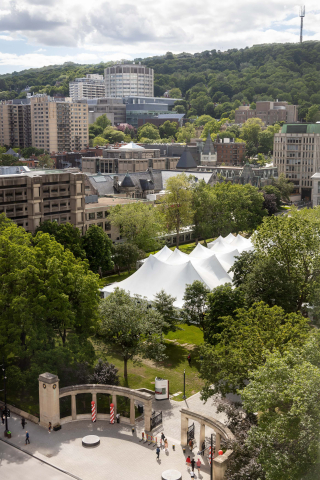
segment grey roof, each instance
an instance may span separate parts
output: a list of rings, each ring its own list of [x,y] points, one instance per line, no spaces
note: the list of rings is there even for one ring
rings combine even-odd
[[[158,114],[157,118],[160,119],[172,119],[172,118],[181,120],[185,115],[185,114],[172,113],[170,114]]]
[[[95,176],[91,176],[87,175],[88,179],[94,188],[98,191],[98,195],[101,196],[113,194],[117,193],[115,189],[114,188],[113,179],[111,176],[107,175],[99,175],[99,177]],[[97,183],[96,179],[98,178],[100,179]],[[104,180],[102,183],[101,180],[102,177]]]
[[[125,187],[129,188],[131,187],[135,187],[135,185],[131,178],[129,174],[127,173],[124,178],[122,182],[121,183],[121,187]]]
[[[214,147],[213,143],[211,139],[210,132],[209,132],[206,140],[204,144],[203,151],[202,153],[205,155],[208,155],[210,153],[214,153]]]
[[[176,167],[178,169],[182,169],[197,168],[197,165],[192,155],[189,151],[185,149],[180,158]]]
[[[9,148],[9,149],[5,154],[14,156],[20,158],[20,155],[17,153],[11,148]]]
[[[151,180],[143,179],[139,178],[141,188],[143,191],[150,190],[154,190],[154,185],[152,181]]]

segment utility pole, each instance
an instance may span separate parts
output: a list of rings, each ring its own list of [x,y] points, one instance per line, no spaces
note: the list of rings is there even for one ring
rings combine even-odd
[[[185,400],[186,399],[185,390],[185,368],[184,371],[184,390],[183,399]]]
[[[301,6],[300,9],[299,15],[301,19],[300,34],[300,43],[304,42],[303,41],[303,19],[305,16],[305,6]]]
[[[6,373],[4,357],[3,355],[3,361],[2,368],[4,379],[4,389],[0,391],[4,391],[5,405],[5,415],[6,429],[6,433],[8,430],[7,411],[7,407],[6,392]]]

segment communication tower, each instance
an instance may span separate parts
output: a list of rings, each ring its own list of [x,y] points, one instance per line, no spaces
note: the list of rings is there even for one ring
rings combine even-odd
[[[302,43],[303,39],[303,19],[305,16],[305,6],[301,6],[300,9],[299,15],[301,19],[300,34],[300,43]]]

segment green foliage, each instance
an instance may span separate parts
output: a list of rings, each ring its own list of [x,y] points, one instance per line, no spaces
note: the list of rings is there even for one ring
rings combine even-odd
[[[115,143],[119,143],[123,141],[125,141],[125,137],[126,137],[125,133],[116,129],[116,128],[111,126],[107,126],[104,130],[103,135],[108,141],[108,142],[112,144]]]
[[[39,149],[35,147],[28,147],[21,149],[21,155],[22,157],[27,159],[31,157],[31,155],[39,156],[45,153],[44,149]]]
[[[309,107],[308,110],[306,117],[306,121],[309,122],[314,123],[320,120],[320,106],[318,105],[313,105]]]
[[[159,131],[161,138],[173,138],[175,139],[177,133],[178,127],[178,126],[177,122],[170,122],[169,120],[165,122],[159,127]]]
[[[287,179],[284,173],[281,173],[276,181],[276,179],[272,179],[272,185],[276,187],[279,190],[281,198],[284,201],[290,201],[290,195],[292,192],[294,188],[294,184]]]
[[[83,249],[85,250],[87,259],[89,261],[90,269],[95,273],[108,271],[113,268],[113,262],[111,256],[112,243],[107,234],[106,235],[102,228],[96,225],[91,225],[83,237],[82,240]]]
[[[19,166],[24,165],[24,163],[19,161],[20,160],[16,157],[12,155],[6,154],[0,154],[0,166]]]
[[[172,88],[169,92],[170,99],[171,98],[181,98],[182,96],[181,90],[178,88]]]
[[[174,332],[177,330],[177,325],[181,322],[179,317],[179,313],[177,309],[173,305],[176,299],[176,298],[166,293],[163,289],[155,295],[155,299],[153,303],[153,306],[155,309],[161,316],[164,322],[163,329],[163,333],[167,335],[169,331]]]
[[[132,359],[137,360],[137,357],[151,359],[159,361],[165,358],[164,354],[165,346],[163,340],[162,332],[164,324],[162,317],[155,309],[149,307],[149,303],[141,297],[137,296],[132,297],[123,290],[116,288],[107,298],[101,301],[100,308],[100,312],[101,322],[99,331],[99,335],[107,345],[112,346],[123,359],[124,363],[124,377],[127,381],[127,366],[128,360]]]
[[[51,169],[54,167],[55,163],[54,159],[49,156],[51,155],[47,154],[45,154],[38,157],[38,167],[42,168],[46,167],[45,168]]]
[[[108,119],[106,114],[102,114],[104,115],[98,116],[93,125],[97,126],[101,128],[103,129],[101,130],[105,130],[108,126],[112,126],[112,122]]]
[[[93,139],[93,146],[103,146],[108,144],[109,142],[108,140],[101,136],[98,136]]]
[[[192,123],[188,123],[184,126],[179,128],[177,134],[177,142],[182,143],[189,143],[191,139],[191,138],[195,137],[196,131],[195,133],[195,129]]]
[[[149,204],[145,204],[140,202],[124,205],[118,205],[111,209],[109,216],[112,225],[117,226],[120,230],[121,236],[125,238],[128,242],[133,244],[143,251],[155,251],[159,245],[159,240],[156,238],[164,231],[163,223],[163,219],[159,208]]]
[[[298,480],[302,478],[318,478],[318,467],[320,442],[318,428],[320,413],[318,394],[320,386],[319,351],[319,333],[315,332],[310,338],[302,349],[293,348],[283,354],[275,352],[267,357],[266,362],[250,375],[250,383],[241,393],[245,409],[250,412],[259,412],[258,419],[258,425],[251,429],[247,442],[249,448],[260,448],[259,460],[266,474],[266,480]]]
[[[40,225],[36,230],[36,234],[39,232],[47,233],[52,236],[59,243],[64,246],[65,249],[69,249],[73,254],[77,258],[86,259],[86,254],[82,246],[82,241],[81,237],[80,230],[69,223],[59,225],[58,223],[53,221],[47,220],[40,224]]]
[[[207,296],[210,290],[207,288],[203,282],[197,280],[190,284],[186,285],[185,291],[183,299],[184,303],[182,311],[182,316],[187,324],[194,324],[198,325],[202,329],[204,329],[205,322],[204,319],[206,310],[206,306]]]
[[[152,140],[156,140],[160,138],[160,136],[159,129],[154,125],[150,123],[145,123],[144,125],[138,128],[137,133],[137,137],[139,141],[143,138],[147,138]]]
[[[277,208],[279,209],[281,205],[281,193],[279,189],[276,186],[272,185],[267,185],[263,187],[263,191],[268,194],[271,194],[275,195]]]
[[[249,143],[252,142],[257,148],[259,144],[259,135],[261,134],[262,130],[262,126],[264,126],[264,122],[259,118],[249,118],[243,125],[241,129],[241,138],[247,142]]]
[[[218,327],[222,332],[212,336],[214,346],[206,344],[202,349],[203,359],[201,371],[201,376],[205,379],[206,383],[202,393],[203,398],[207,399],[218,392],[224,395],[230,392],[236,393],[237,389],[244,387],[249,377],[249,372],[264,364],[268,353],[276,351],[283,352],[291,346],[301,346],[307,338],[309,328],[307,319],[299,313],[286,314],[280,307],[276,306],[271,308],[262,302],[254,304],[250,309],[240,308],[231,316],[222,317]]]
[[[198,118],[194,123],[194,125],[199,126],[203,126],[207,123],[213,120],[215,120],[209,115],[203,115],[199,117]]]
[[[138,248],[134,243],[121,243],[113,245],[113,255],[112,257],[115,267],[117,267],[119,274],[121,269],[127,268],[128,274],[139,259],[143,258],[144,252]]]

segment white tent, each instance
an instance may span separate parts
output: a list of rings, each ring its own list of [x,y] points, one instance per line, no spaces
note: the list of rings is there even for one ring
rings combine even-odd
[[[224,237],[224,241],[228,243],[230,243],[236,238],[231,232],[228,236]]]
[[[173,253],[171,249],[170,249],[165,245],[162,249],[155,254],[154,253],[154,257],[155,257],[162,261],[166,261],[172,254]]]
[[[198,243],[197,245],[192,251],[189,255],[189,257],[203,259],[203,258],[207,258],[215,254],[209,249]]]
[[[237,235],[234,239],[230,244],[233,248],[238,250],[241,254],[242,251],[254,249],[251,241],[252,240],[246,239],[240,235]]]

